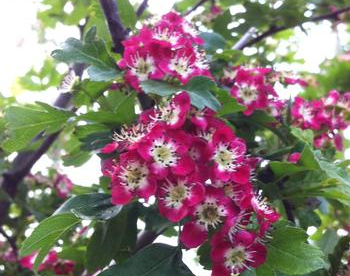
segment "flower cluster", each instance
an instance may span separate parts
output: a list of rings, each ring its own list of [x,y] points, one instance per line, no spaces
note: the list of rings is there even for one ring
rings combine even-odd
[[[57,253],[55,250],[51,250],[43,262],[39,267],[38,270],[39,272],[44,271],[51,271],[56,275],[70,275],[73,271],[75,267],[75,263],[73,261],[67,260],[63,260],[59,258]],[[23,257],[19,260],[19,264],[24,268],[31,270],[33,269],[34,262],[37,255],[37,253],[33,253],[33,254]]]
[[[201,75],[210,76],[204,51],[199,47],[203,42],[192,24],[187,21],[174,11],[162,16],[162,18],[152,27],[145,26],[141,29],[139,34],[132,36],[123,42],[125,49],[123,57],[118,63],[119,67],[126,70],[125,81],[135,89],[141,92],[140,82],[150,79],[154,79],[159,80],[168,77],[175,78],[185,84],[191,77]]]
[[[265,110],[273,116],[279,118],[286,105],[285,101],[279,99],[277,92],[275,91],[274,84],[278,81],[281,83],[286,85],[291,84],[298,84],[303,86],[307,85],[303,80],[291,78],[274,71],[270,68],[244,68],[240,66],[236,66],[229,69],[224,70],[223,82],[231,88],[231,94],[238,102],[246,107],[244,114],[247,115],[251,115],[256,110]]]
[[[63,174],[57,173],[57,174],[53,182],[53,185],[55,189],[58,196],[59,197],[63,199],[64,199],[68,198],[71,193],[72,189],[73,189],[73,185],[72,181],[68,178],[68,176]]]
[[[214,112],[208,109],[198,110],[191,105],[187,91],[174,96],[172,100],[161,107],[145,111],[141,114],[137,125],[123,130],[115,136],[116,143],[107,145],[103,151],[111,152],[116,149],[120,153],[118,157],[104,161],[102,168],[103,173],[111,178],[112,200],[113,204],[126,204],[136,197],[147,200],[155,195],[160,213],[170,221],[178,222],[187,217],[179,238],[185,247],[192,248],[200,246],[211,237],[212,251],[212,259],[214,263],[213,276],[227,276],[244,270],[249,267],[256,267],[264,262],[266,254],[264,243],[266,233],[270,227],[279,217],[275,210],[268,206],[262,196],[255,193],[252,184],[252,178],[259,159],[248,156],[245,141],[237,136],[224,122],[216,118]],[[213,236],[208,234],[215,232]]]
[[[291,111],[294,120],[293,124],[294,124],[303,129],[310,129],[318,133],[314,140],[314,145],[320,149],[330,143],[334,143],[334,144],[338,150],[343,150],[342,137],[339,133],[350,125],[348,115],[350,107],[350,92],[342,94],[335,90],[331,90],[327,96],[318,100],[314,100],[308,101],[300,97],[295,98]]]

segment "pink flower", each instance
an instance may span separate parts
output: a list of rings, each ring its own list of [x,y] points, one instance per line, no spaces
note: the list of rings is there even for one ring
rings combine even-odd
[[[215,229],[222,223],[223,223],[226,217],[231,215],[234,213],[233,206],[231,200],[226,197],[225,196],[222,189],[207,187],[204,201],[197,205],[193,208],[192,213],[193,220],[185,224],[181,233],[180,239],[183,244],[188,248],[193,248],[198,246],[204,243],[207,238],[209,228]]]
[[[169,104],[161,108],[157,116],[159,121],[163,121],[169,129],[176,129],[182,127],[185,122],[186,118],[191,106],[190,99],[190,98],[187,92],[183,92],[181,93],[176,95]]]
[[[214,244],[211,254],[211,258],[214,263],[213,265],[212,276],[229,276],[233,274],[238,274],[250,267],[256,268],[265,262],[267,251],[265,247],[261,244],[254,241],[254,236],[245,230],[244,233],[240,232],[238,233],[233,241],[224,240],[220,243]]]
[[[298,152],[297,152],[290,154],[288,158],[288,162],[295,163],[297,163],[299,160],[301,156],[302,155]]]
[[[65,175],[61,174],[58,173],[55,179],[53,184],[55,189],[56,189],[57,195],[61,198],[65,199],[68,198],[73,188],[73,184],[71,180]]]
[[[180,178],[173,177],[172,180],[167,179],[159,186],[158,199],[159,200],[158,205],[160,213],[173,222],[178,222],[189,214],[191,207],[196,205],[204,199],[205,191],[204,185],[197,181],[194,176],[190,176],[186,178]]]
[[[141,158],[137,151],[133,150],[122,154],[120,158],[120,163],[117,165],[113,174],[112,185],[112,204],[127,204],[132,200],[133,196],[137,196],[143,198],[147,200],[150,196],[155,194],[157,188],[157,184],[155,178],[152,174],[149,168],[147,163]]]
[[[73,272],[75,267],[75,263],[73,261],[67,260],[63,260],[65,261],[60,261],[56,263],[55,264],[53,268],[53,272],[57,275],[69,275]]]
[[[149,79],[160,80],[167,76],[175,77],[182,82],[185,83],[194,76],[202,75],[203,76],[211,76],[205,54],[203,50],[199,50],[197,46],[203,44],[203,40],[199,36],[193,25],[180,16],[178,13],[171,12],[162,16],[161,20],[151,27],[143,27],[139,34],[134,35],[123,42],[125,49],[123,57],[118,63],[121,69],[126,71],[125,76],[125,82],[138,91],[142,93],[140,83]]]
[[[158,125],[152,129],[152,131],[139,143],[138,150],[139,154],[143,157],[145,161],[150,162],[150,166],[151,170],[159,179],[163,179],[171,172],[176,175],[187,175],[193,171],[195,165],[192,159],[186,154],[189,146],[189,137],[181,130],[166,130],[163,125]]]
[[[112,153],[118,148],[119,144],[117,142],[113,142],[108,144],[102,148],[101,153],[105,154],[109,154]]]
[[[250,168],[248,164],[244,164],[243,162],[245,158],[246,147],[243,141],[235,137],[232,131],[229,127],[225,127],[217,130],[214,134],[210,146],[212,150],[212,159],[214,162],[214,171],[215,177],[223,181],[232,180],[239,183],[245,183],[249,181],[250,177]]]

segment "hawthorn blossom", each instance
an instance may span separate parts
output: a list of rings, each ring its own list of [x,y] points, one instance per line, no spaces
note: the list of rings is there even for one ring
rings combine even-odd
[[[113,173],[112,184],[112,202],[115,204],[126,204],[130,202],[133,196],[137,196],[141,198],[148,199],[150,196],[155,194],[157,188],[156,183],[147,163],[143,160],[136,150],[132,150],[121,155],[120,162],[116,167]]]
[[[69,196],[73,188],[73,184],[71,180],[65,175],[61,174],[57,174],[56,179],[55,177],[53,185],[56,190],[57,194],[60,198],[65,199]]]
[[[167,178],[164,182],[160,184],[159,188],[158,197],[158,206],[160,213],[173,222],[177,222],[187,216],[191,210],[191,207],[196,205],[200,203],[203,199],[205,194],[205,190],[204,185],[196,180],[194,176],[184,177],[177,177],[173,176],[171,179]]]

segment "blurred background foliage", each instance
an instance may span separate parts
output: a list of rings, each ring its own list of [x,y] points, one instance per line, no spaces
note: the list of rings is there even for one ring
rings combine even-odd
[[[0,192],[0,200],[10,202],[9,212],[1,218],[1,229],[17,243],[21,243],[38,222],[51,215],[65,199],[57,197],[57,192],[53,184],[56,176],[65,172],[74,180],[74,175],[87,169],[99,176],[99,158],[95,159],[99,149],[111,140],[113,130],[118,130],[122,124],[134,120],[133,103],[134,94],[126,87],[117,87],[122,93],[116,93],[114,83],[87,80],[85,74],[81,83],[74,77],[67,85],[72,88],[73,100],[69,107],[79,114],[78,119],[71,120],[69,113],[64,120],[52,125],[50,121],[59,110],[52,110],[43,105],[32,104],[36,97],[32,92],[37,93],[40,101],[49,102],[59,96],[57,88],[68,70],[67,66],[57,62],[47,56],[22,76],[19,76],[11,91],[0,91],[0,130],[0,173],[4,176],[9,170],[13,161],[20,152],[28,153],[37,150],[48,135],[64,127],[58,138],[31,175],[26,176],[21,182],[14,197],[10,197],[2,188]],[[183,14],[189,13],[188,17],[193,20],[200,31],[217,33],[219,37],[208,36],[217,47],[207,49],[207,54],[213,58],[212,69],[218,71],[226,65],[268,66],[281,70],[292,71],[307,80],[311,84],[302,93],[303,97],[311,99],[323,96],[332,88],[344,92],[350,90],[350,44],[349,33],[350,13],[345,13],[335,16],[329,16],[326,22],[322,21],[310,23],[315,18],[350,6],[350,0],[218,0],[204,1],[200,7],[192,12],[192,8],[197,4],[197,0],[175,1],[173,8]],[[83,38],[92,26],[96,26],[98,37],[106,41],[106,52],[116,60],[120,57],[111,51],[112,44],[103,13],[97,0],[40,0],[33,4],[38,6],[37,11],[36,31],[38,40],[43,46],[52,42],[55,32],[60,32],[59,38],[66,37],[61,41],[54,41],[54,45],[70,37]],[[299,225],[310,233],[312,242],[321,246],[327,254],[343,254],[339,242],[346,231],[350,230],[350,209],[338,203],[331,204],[319,196],[306,199],[295,199],[295,206],[302,206],[296,210]],[[296,54],[300,51],[301,39],[319,25],[326,24],[332,31],[336,46],[333,58],[324,60],[314,72],[305,71],[305,60]],[[32,121],[39,115],[42,121],[41,128],[26,129],[28,135],[24,138],[19,132],[16,137],[6,129],[4,116],[6,107],[17,103],[20,108],[31,108],[33,117],[27,118]],[[61,241],[62,247],[61,256],[73,260],[78,264],[74,275],[84,275],[84,254],[88,249],[86,245],[91,233],[81,233],[86,224],[74,229],[76,235],[64,236]],[[138,21],[147,20],[156,9],[147,9],[138,20],[135,13],[140,4],[138,1],[115,0],[119,3],[122,23],[134,33],[140,25]],[[72,194],[77,195],[96,191],[102,186],[107,192],[108,182],[104,177],[86,180],[84,184],[74,183]],[[35,275],[28,270],[23,269],[17,264],[0,257],[0,274],[8,276],[23,275]],[[242,51],[232,48],[250,29],[257,36],[267,32],[272,34]],[[138,215],[148,227],[157,229],[165,223],[163,219],[156,217],[150,208],[139,207]],[[278,147],[276,138],[260,129],[252,131],[268,138],[267,148]],[[0,254],[8,251],[12,244],[1,239]],[[70,26],[71,33],[62,33],[62,26]],[[65,167],[81,167],[85,168],[80,171],[69,170]],[[302,89],[286,93],[285,98],[294,95]],[[171,237],[175,232],[170,229],[163,234]],[[221,9],[217,14],[213,13],[213,4]],[[84,167],[91,158],[95,161],[92,166]],[[9,137],[15,139],[15,146],[9,144]],[[344,159],[344,153],[339,153],[336,157],[340,160]],[[26,98],[27,93],[31,99],[29,103],[24,103]],[[345,147],[350,149],[350,141],[346,140]],[[35,136],[42,131],[47,131],[43,136]],[[317,53],[319,45],[311,45]],[[311,275],[338,275],[318,273]],[[15,114],[21,114],[21,109],[17,109]],[[328,44],[328,40],[318,42]],[[91,173],[86,173],[85,178],[88,178]],[[267,188],[266,193],[273,197]],[[41,275],[53,275],[48,272]],[[35,137],[35,142],[29,142]],[[344,169],[349,165],[344,163]],[[157,6],[156,2],[150,5]]]

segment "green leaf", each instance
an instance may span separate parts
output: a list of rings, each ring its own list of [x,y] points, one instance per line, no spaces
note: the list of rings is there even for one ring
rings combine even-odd
[[[170,84],[166,82],[155,81],[153,80],[149,80],[141,83],[141,87],[144,92],[148,94],[150,93],[155,94],[162,96],[169,96],[174,94],[177,92],[181,91],[183,89],[179,86]]]
[[[148,207],[145,211],[145,216],[146,230],[148,230],[156,233],[159,234],[163,233],[166,229],[175,225],[174,223],[168,220],[161,215],[160,214],[156,205],[155,205]]]
[[[88,79],[85,79],[76,86],[73,101],[75,106],[78,107],[85,105],[89,105],[94,103],[98,98],[102,96],[105,91],[109,88],[111,83],[107,82],[94,82]]]
[[[127,225],[127,221],[128,217],[126,212],[121,212],[119,215],[106,222],[102,222],[97,224],[95,228],[95,231],[90,240],[87,248],[86,257],[86,265],[89,272],[94,272],[107,266],[114,257],[118,251],[125,235]]]
[[[123,25],[126,27],[133,29],[134,28],[137,21],[137,19],[135,11],[129,0],[116,0],[118,4],[118,7],[119,15]]]
[[[315,170],[319,169],[317,162],[314,157],[312,150],[309,146],[305,146],[301,154],[301,158],[297,164],[289,162],[282,162],[276,161],[270,162],[270,166],[274,173],[277,178],[281,178],[285,176],[294,174],[310,170]]]
[[[24,241],[20,250],[20,256],[26,256],[36,251],[40,251],[40,252],[35,261],[34,268],[36,270],[47,254],[51,248],[60,237],[65,233],[75,226],[80,222],[79,218],[72,214],[59,214],[50,217],[42,221],[37,228],[35,228],[32,234]]]
[[[199,109],[203,109],[204,107],[208,107],[215,111],[219,109],[221,105],[217,99],[210,91],[213,91],[216,87],[215,82],[208,78],[203,76],[199,76],[191,79],[187,84],[183,86],[177,85],[173,85],[163,82],[158,82],[150,80],[141,83],[141,86],[145,93],[151,93],[156,94],[162,96],[168,96],[173,94],[179,91],[187,91],[191,99],[191,103]]]
[[[237,100],[229,95],[229,92],[224,89],[217,88],[215,91],[216,94],[218,99],[222,104],[222,107],[219,109],[218,114],[219,116],[223,116],[237,112],[244,111],[245,109],[245,107],[237,103]]]
[[[113,266],[98,275],[99,276],[126,276],[124,275],[133,276],[163,276],[167,275],[182,276],[195,276],[182,261],[182,254],[179,248],[170,246],[165,244],[153,244],[140,251],[130,258],[121,264]]]
[[[25,75],[19,78],[19,83],[23,89],[34,91],[44,91],[51,87],[56,87],[60,85],[61,76],[56,69],[56,65],[52,58],[47,58],[44,62],[40,70],[33,68],[28,71]]]
[[[223,14],[218,16],[214,21],[213,29],[214,31],[215,32],[221,35],[225,38],[227,39],[231,39],[232,38],[231,34],[231,30],[228,29],[228,24],[232,22],[232,16],[229,9],[227,9]]]
[[[81,41],[74,38],[69,38],[64,44],[62,49],[53,51],[52,56],[57,60],[68,64],[73,63],[85,63],[91,65],[88,69],[89,77],[94,81],[110,81],[116,79],[118,72],[114,59],[110,55],[107,50],[105,43],[101,40],[96,38],[96,28],[94,27],[89,30],[90,31],[86,34],[84,42]]]
[[[266,263],[261,266],[259,266],[256,270],[256,275],[259,276],[276,276],[276,274],[272,268],[270,267],[269,267]]]
[[[202,246],[200,246],[197,252],[197,254],[199,257],[199,262],[203,267],[203,268],[207,270],[211,270],[212,268],[212,263],[210,255],[211,249],[209,242],[205,242]]]
[[[330,274],[333,276],[337,276],[341,265],[341,261],[344,254],[350,247],[350,236],[345,236],[341,238],[340,239],[334,249],[334,251],[330,256],[329,254],[329,258],[331,265],[330,270]]]
[[[268,254],[266,263],[270,268],[289,275],[297,275],[304,274],[324,268],[327,266],[324,260],[324,253],[318,248],[306,243],[307,235],[301,228],[292,227],[288,225],[283,221],[276,225],[276,229],[272,233],[272,239],[268,246]]]
[[[291,134],[293,135],[301,141],[307,143],[311,145],[313,145],[314,136],[313,131],[309,129],[305,130],[303,130],[299,128],[295,127],[291,127]]]
[[[5,118],[7,122],[7,127],[10,131],[10,138],[4,142],[2,146],[6,151],[11,152],[22,149],[28,145],[36,135],[44,131],[47,134],[53,133],[61,129],[67,122],[69,118],[73,116],[73,113],[52,107],[44,103],[37,102],[38,106],[31,106],[27,107],[13,106],[8,107],[5,111]]]
[[[224,37],[223,38],[220,34],[213,32],[204,32],[200,34],[200,36],[204,41],[204,49],[209,52],[216,52],[216,50],[220,49],[224,49],[226,45],[226,41]]]
[[[79,115],[78,119],[86,121],[104,124],[110,125],[117,126],[125,124],[129,124],[136,118],[135,109],[135,99],[136,95],[133,93],[126,95],[121,93],[117,92],[119,96],[117,97],[118,103],[113,106],[109,107],[112,111],[91,111],[85,114]]]
[[[82,219],[86,219],[107,220],[112,218],[116,216],[121,210],[123,206],[115,205],[111,204],[111,197],[109,194],[99,193],[92,193],[90,194],[79,195],[71,198],[64,203],[54,214],[73,213],[78,217]]]

